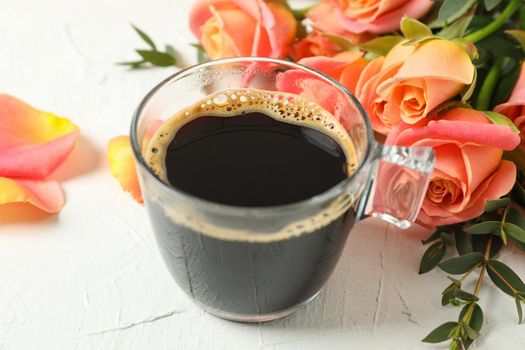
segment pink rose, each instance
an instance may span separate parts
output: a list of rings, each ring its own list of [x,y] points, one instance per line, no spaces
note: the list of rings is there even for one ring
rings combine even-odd
[[[429,0],[370,0],[366,1],[344,0],[322,0],[320,4],[307,13],[307,17],[313,22],[315,27],[321,30],[342,35],[348,35],[354,33],[370,32],[380,34],[390,32],[399,29],[400,21],[403,16],[407,16],[418,19],[427,13],[433,5],[433,1]]]
[[[211,59],[216,59],[228,57],[249,56],[264,56],[284,59],[295,37],[297,23],[291,11],[285,6],[278,2],[272,2],[260,0],[199,0],[191,10],[189,23],[192,31],[201,43]]]
[[[497,199],[506,194],[512,189],[516,179],[516,168],[513,162],[502,160],[503,150],[512,150],[520,143],[520,137],[508,127],[491,123],[482,112],[463,108],[457,108],[447,112],[442,116],[425,119],[414,125],[401,124],[392,130],[388,136],[386,143],[400,146],[433,147],[436,155],[436,164],[418,220],[427,226],[438,226],[452,224],[472,219],[482,214],[487,201]]]
[[[409,124],[414,124],[424,118],[435,108],[458,94],[465,86],[473,81],[475,69],[467,52],[459,45],[450,41],[442,39],[434,39],[423,42],[419,45],[405,45],[401,42],[391,49],[386,57],[380,57],[370,62],[362,73],[356,88],[356,95],[367,112],[373,127],[379,133],[387,134],[391,128],[402,122]]]
[[[505,115],[511,119],[520,131],[523,145],[525,145],[525,64],[523,62],[520,76],[508,101],[495,107],[494,111]]]

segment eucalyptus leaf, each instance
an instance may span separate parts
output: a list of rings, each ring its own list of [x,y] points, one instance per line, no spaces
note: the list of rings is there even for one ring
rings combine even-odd
[[[439,343],[448,340],[450,337],[451,332],[457,328],[459,324],[457,323],[459,322],[447,322],[439,326],[427,335],[422,341],[428,343]]]
[[[468,324],[464,323],[462,323],[462,326],[465,331],[466,334],[469,339],[474,340],[479,336],[479,333],[472,329]]]
[[[418,37],[432,35],[432,31],[425,24],[421,22],[416,19],[406,16],[401,19],[400,25],[400,29],[403,34],[405,38],[410,39],[416,38]]]
[[[491,244],[490,248],[489,257],[492,258],[498,254],[502,247],[503,243],[502,239],[498,236],[492,235],[472,235],[472,243],[474,250],[483,254],[484,254],[489,239],[491,239]]]
[[[154,50],[156,50],[156,46],[152,39],[143,31],[137,27],[135,25],[131,24],[133,28],[143,40],[145,42]]]
[[[473,234],[489,234],[494,232],[498,232],[500,228],[500,222],[496,221],[486,221],[481,223],[473,225],[463,230],[465,231],[465,232]]]
[[[499,199],[493,200],[487,202],[485,206],[485,211],[489,212],[494,211],[498,209],[508,205],[510,203],[510,199],[508,198],[503,198]]]
[[[490,111],[484,111],[483,113],[493,124],[506,126],[510,128],[513,132],[518,133],[520,132],[518,128],[516,126],[509,118],[502,114],[496,112]]]
[[[440,235],[440,236],[445,243],[449,245],[454,245],[454,240],[451,235],[452,234],[442,232]]]
[[[166,67],[175,65],[177,63],[176,59],[168,54],[157,51],[151,50],[135,50],[144,60],[153,64],[154,65],[162,67]]]
[[[473,252],[473,249],[472,244],[470,240],[470,236],[465,232],[461,230],[457,232],[456,231],[455,238],[456,244],[456,248],[459,254],[462,255]]]
[[[445,0],[440,8],[438,20],[446,22],[451,23],[468,12],[468,11],[478,0],[467,0],[463,1],[453,0]]]
[[[464,301],[478,301],[479,299],[478,297],[472,294],[462,290],[458,290],[455,294],[455,297]]]
[[[525,243],[525,230],[524,228],[517,225],[509,222],[505,222],[504,224],[503,222],[503,227],[506,233],[511,236],[515,239],[520,242]]]
[[[513,296],[515,295],[514,291],[502,280],[502,278],[513,288],[517,291],[521,293],[525,293],[525,285],[518,275],[509,267],[503,263],[499,261],[495,260],[490,260],[488,263],[488,267],[487,271],[489,276],[496,286],[506,293]]]
[[[460,288],[458,286],[453,283],[454,284],[449,285],[442,293],[442,298],[441,302],[442,306],[445,306],[451,303],[455,298],[456,291]]]
[[[479,333],[483,325],[484,320],[484,316],[481,308],[477,303],[472,307],[474,307],[470,321],[468,324],[473,330]],[[471,303],[467,304],[461,311],[459,317],[459,321],[462,321],[471,305]],[[464,341],[465,348],[468,348],[472,343],[472,339],[466,338]]]
[[[444,256],[446,252],[446,246],[442,240],[441,242],[437,242],[431,245],[425,252],[422,257],[419,270],[419,275],[430,271],[437,266]]]
[[[502,1],[503,0],[483,0],[483,2],[487,11],[491,11],[499,5]]]
[[[446,272],[452,274],[461,274],[465,273],[483,261],[483,254],[476,252],[472,252],[461,256],[452,258],[443,262],[439,264],[439,267]]]
[[[522,309],[521,300],[519,296],[520,295],[515,295],[515,301],[518,314],[518,324],[521,324],[523,320],[523,313]]]

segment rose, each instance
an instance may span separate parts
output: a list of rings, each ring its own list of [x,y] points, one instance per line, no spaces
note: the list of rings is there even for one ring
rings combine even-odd
[[[426,117],[434,108],[458,94],[465,86],[473,81],[475,69],[468,54],[462,47],[455,43],[444,39],[431,39],[417,45],[406,45],[402,42],[393,47],[385,57],[380,57],[370,62],[362,73],[356,88],[356,95],[368,114],[374,130],[387,135],[390,129],[402,121],[409,124],[413,124]]]
[[[523,63],[521,69],[520,76],[512,92],[510,97],[506,103],[503,103],[495,107],[494,111],[505,115],[511,119],[520,131],[522,139],[522,144],[525,145],[525,63]]]
[[[511,190],[516,180],[516,167],[513,162],[502,160],[503,150],[513,150],[519,143],[521,138],[507,126],[492,124],[482,112],[463,108],[455,108],[438,117],[425,119],[415,125],[400,124],[389,133],[386,144],[411,147],[433,147],[436,157],[436,163],[418,220],[425,225],[436,226],[452,224],[476,218],[483,213],[487,201],[497,199]]]
[[[306,37],[293,44],[293,45],[290,51],[290,56],[294,61],[298,61],[303,58],[315,56],[322,56],[331,57],[343,51],[340,45],[336,43],[327,36],[315,31],[306,36]]]
[[[404,16],[409,16],[413,18],[419,18],[426,14],[433,4],[432,0],[371,0],[365,1],[343,0],[323,0],[320,4],[307,13],[307,17],[312,21],[315,27],[321,30],[342,35],[348,35],[354,33],[370,32],[380,34],[390,32],[399,29],[400,20]]]
[[[199,0],[191,10],[189,23],[192,31],[201,43],[211,59],[217,59],[226,57],[247,56],[265,56],[277,58],[284,58],[296,35],[296,21],[290,10],[281,3],[261,0]]]

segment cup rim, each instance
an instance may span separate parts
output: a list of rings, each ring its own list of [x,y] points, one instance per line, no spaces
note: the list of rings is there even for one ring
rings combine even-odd
[[[228,215],[253,216],[269,215],[274,214],[281,215],[285,212],[292,212],[325,203],[336,198],[343,193],[345,188],[359,175],[370,161],[375,142],[372,126],[365,110],[356,97],[344,86],[326,74],[297,63],[268,57],[244,56],[239,57],[219,59],[187,67],[170,75],[155,86],[145,95],[134,112],[131,124],[130,137],[133,152],[137,165],[166,192],[170,195],[184,202],[204,207],[211,211]],[[139,144],[137,132],[139,120],[146,105],[156,93],[169,83],[200,69],[214,66],[220,64],[237,63],[240,62],[257,62],[272,63],[297,69],[307,72],[333,85],[349,97],[355,105],[365,124],[367,137],[367,144],[363,159],[351,175],[327,190],[309,198],[288,204],[272,206],[238,206],[219,203],[204,199],[179,190],[166,184],[157,177],[147,165],[143,157]]]

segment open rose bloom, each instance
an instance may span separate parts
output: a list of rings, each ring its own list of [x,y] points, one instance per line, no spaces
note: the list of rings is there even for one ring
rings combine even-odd
[[[423,120],[415,125],[402,124],[393,129],[387,137],[387,144],[411,147],[432,147],[437,155],[435,168],[418,220],[427,226],[437,226],[457,223],[476,218],[484,212],[487,201],[497,199],[506,194],[512,189],[516,179],[516,168],[513,162],[502,160],[503,150],[512,150],[520,143],[520,137],[507,126],[493,124],[482,112],[463,108],[455,108],[442,115]]]

